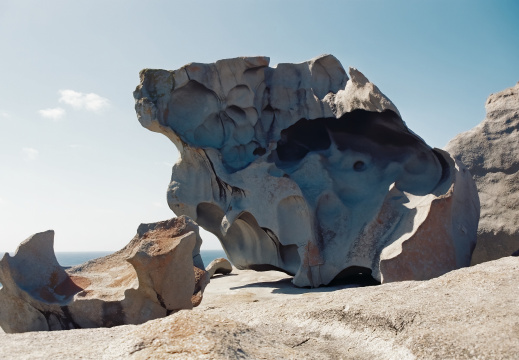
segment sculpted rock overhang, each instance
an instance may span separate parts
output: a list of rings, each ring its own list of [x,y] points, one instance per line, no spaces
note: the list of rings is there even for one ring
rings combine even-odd
[[[477,192],[469,173],[442,150],[432,149],[406,126],[392,102],[358,70],[350,68],[348,76],[339,61],[330,54],[299,64],[280,64],[271,69],[267,57],[252,57],[221,60],[213,64],[192,63],[174,71],[145,69],[141,73],[141,83],[134,93],[138,118],[143,127],[164,134],[173,141],[179,150],[181,158],[174,167],[168,193],[168,205],[178,215],[188,215],[217,236],[235,266],[257,270],[278,269],[294,275],[294,284],[301,286],[318,286],[353,271],[365,271],[381,282],[411,279],[427,279],[469,264],[475,240],[479,211]]]
[[[0,262],[0,282],[4,285],[0,290],[0,326],[7,333],[33,331],[104,327],[128,324],[139,324],[151,319],[163,317],[181,309],[189,309],[200,304],[204,288],[209,281],[209,275],[205,270],[200,255],[201,239],[198,234],[198,226],[189,218],[181,217],[152,224],[141,224],[134,239],[123,249],[111,255],[70,268],[64,268],[58,264],[53,250],[54,232],[50,231],[35,234],[22,243],[13,257],[6,253]]]

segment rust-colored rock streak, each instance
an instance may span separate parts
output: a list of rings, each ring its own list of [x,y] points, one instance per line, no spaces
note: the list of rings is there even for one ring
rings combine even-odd
[[[87,262],[66,270],[59,265],[53,251],[53,231],[35,234],[22,243],[13,257],[6,254],[0,262],[0,282],[4,285],[0,292],[0,325],[6,333],[48,330],[58,330],[78,328],[108,327],[126,324],[139,324],[155,318],[163,317],[181,309],[189,309],[200,304],[205,286],[209,281],[209,275],[203,268],[199,252],[201,241],[196,223],[185,216],[151,224],[140,224],[136,235],[127,246],[114,254]]]

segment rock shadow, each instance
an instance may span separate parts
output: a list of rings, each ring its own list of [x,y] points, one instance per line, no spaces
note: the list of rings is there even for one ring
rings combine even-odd
[[[331,292],[344,289],[379,285],[380,283],[371,277],[371,275],[367,273],[356,273],[354,274],[347,274],[343,276],[339,276],[332,281],[329,285],[315,288],[305,287],[297,287],[292,282],[292,278],[286,278],[274,281],[258,282],[229,288],[231,290],[235,290],[251,288],[272,288],[272,294],[298,295],[308,293],[320,293]]]

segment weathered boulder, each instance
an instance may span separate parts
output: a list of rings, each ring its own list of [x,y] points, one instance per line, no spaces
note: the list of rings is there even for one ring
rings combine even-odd
[[[111,255],[70,268],[63,268],[58,264],[53,249],[54,231],[49,231],[36,234],[21,243],[13,257],[6,253],[0,262],[0,282],[4,285],[0,292],[0,325],[6,333],[48,330],[103,327],[108,327],[125,324],[139,324],[149,320],[165,316],[180,309],[190,309],[200,303],[203,290],[209,281],[209,276],[205,271],[199,254],[201,239],[198,234],[198,226],[186,216],[151,224],[140,224],[137,234],[125,248]],[[193,265],[194,261],[200,265],[201,269]]]
[[[226,259],[224,258],[218,258],[211,261],[211,262],[206,268],[207,273],[209,274],[211,278],[216,274],[228,274],[232,272],[232,266],[230,262]]]
[[[213,64],[192,63],[174,71],[145,69],[140,73],[141,83],[134,93],[139,122],[147,129],[164,134],[178,147],[182,159],[174,167],[168,194],[168,205],[178,215],[188,215],[219,238],[231,261],[237,268],[258,270],[279,269],[294,276],[294,285],[315,287],[360,270],[369,273],[380,282],[431,278],[469,264],[476,239],[479,205],[476,188],[468,171],[442,150],[432,149],[406,127],[393,103],[358,70],[350,68],[348,76],[336,57],[325,55],[300,64],[280,64],[271,69],[267,57],[252,57],[221,60]]]
[[[516,303],[519,296],[519,258],[509,257],[454,271],[438,278],[427,281],[409,281],[385,284],[378,286],[358,287],[354,284],[344,284],[326,288],[309,289],[295,288],[286,274],[272,271],[260,273],[246,270],[236,271],[234,275],[214,278],[205,290],[203,303],[192,311],[183,311],[136,326],[18,334],[0,334],[1,359],[223,359],[493,359],[516,359],[519,352],[519,308]]]
[[[472,263],[475,264],[511,255],[515,251],[519,250],[519,83],[513,87],[489,96],[485,105],[487,113],[484,121],[472,129],[458,135],[448,143],[445,149],[467,166],[474,178],[478,189],[481,205],[481,217],[478,230],[476,249],[473,254]]]

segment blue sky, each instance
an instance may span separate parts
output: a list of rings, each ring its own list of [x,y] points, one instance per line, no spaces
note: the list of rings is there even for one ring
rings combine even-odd
[[[223,58],[248,55],[270,55],[272,65],[282,62],[301,62],[324,53],[334,54],[345,67],[357,67],[396,104],[408,126],[432,146],[442,147],[459,132],[469,130],[484,119],[484,102],[488,95],[514,85],[519,79],[519,1],[434,0],[382,1],[359,0],[323,1],[288,0],[150,1],[113,0],[59,1],[0,0],[0,251],[13,251],[19,243],[33,233],[50,229],[56,230],[55,247],[57,251],[115,250],[125,245],[134,235],[139,223],[166,219],[174,215],[167,207],[165,193],[178,152],[166,137],[144,130],[137,121],[132,94],[142,68],[175,69],[189,62],[211,62]],[[218,248],[217,240],[208,237],[203,248]]]

